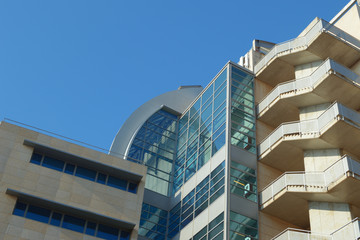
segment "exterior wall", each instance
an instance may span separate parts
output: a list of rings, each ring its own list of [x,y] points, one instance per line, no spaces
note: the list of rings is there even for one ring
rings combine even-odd
[[[334,24],[337,27],[357,38],[360,39],[360,30],[359,32],[360,26],[360,7],[356,1],[351,1],[354,2],[350,9],[345,12]]]
[[[300,65],[299,65],[295,67],[295,75],[296,79],[297,79],[309,76],[324,62],[322,61],[317,61],[315,62],[308,63]]]
[[[305,120],[318,118],[331,104],[332,103],[323,103],[325,104],[314,105],[316,106],[311,106],[300,108],[300,117],[299,115],[300,120]]]
[[[297,226],[270,215],[262,212],[260,212],[259,215],[259,239],[264,240],[269,240],[271,239],[283,231],[288,228],[300,228]]]
[[[350,211],[349,204],[343,203],[316,202],[309,202],[309,213],[311,228],[312,232],[329,234],[340,228],[348,223],[352,220],[351,212]]]
[[[357,74],[360,75],[360,61],[359,61],[350,69],[353,71]]]
[[[74,155],[101,163],[116,169],[124,169],[145,177],[146,167],[111,156],[52,137],[1,121],[0,128],[0,175],[1,179],[0,192],[0,239],[97,239],[93,237],[28,219],[12,215],[17,197],[6,194],[7,189],[11,189],[43,199],[93,214],[136,224],[135,228],[132,232],[131,239],[136,239],[144,188],[145,179],[143,178],[139,184],[137,194],[124,191],[44,167],[29,162],[34,148],[24,145],[24,140],[29,140]]]
[[[304,153],[304,159],[305,171],[314,171],[312,172],[320,171],[318,172],[323,171],[341,158],[341,153],[340,149],[318,149],[316,150],[305,150]]]
[[[254,88],[255,102],[257,104],[271,91],[273,87],[255,78],[254,84]]]
[[[279,171],[279,170],[269,166],[262,163],[258,163],[258,177],[259,175],[258,182],[258,187],[259,191],[260,191],[266,187],[269,184],[280,176],[283,172]]]

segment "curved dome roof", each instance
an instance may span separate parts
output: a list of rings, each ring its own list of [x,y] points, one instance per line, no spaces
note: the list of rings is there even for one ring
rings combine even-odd
[[[130,147],[135,136],[138,131],[146,121],[148,119],[156,112],[161,109],[165,109],[173,112],[179,114],[183,113],[186,109],[194,100],[200,93],[204,89],[200,86],[187,86],[185,87],[181,87],[174,91],[167,92],[156,97],[148,101],[135,110],[125,122],[118,132],[113,141],[109,154],[121,157],[127,156]]]

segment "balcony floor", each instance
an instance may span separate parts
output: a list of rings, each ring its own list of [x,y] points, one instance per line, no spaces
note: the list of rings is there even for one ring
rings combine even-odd
[[[306,189],[302,186],[289,186],[280,192],[272,199],[267,202],[263,205],[261,205],[261,211],[284,220],[305,229],[309,228],[309,216],[308,201],[333,202],[348,203],[360,208],[360,179],[358,176],[354,177],[349,175],[343,177],[331,185],[327,188],[315,187],[308,186]]]
[[[330,74],[325,75],[323,79],[312,88],[308,88],[281,94],[270,105],[270,106],[258,114],[258,120],[262,121],[271,126],[276,127],[282,123],[299,120],[299,112],[298,108],[330,102],[337,101],[350,108],[357,110],[360,108],[360,86],[353,82],[333,72]]]

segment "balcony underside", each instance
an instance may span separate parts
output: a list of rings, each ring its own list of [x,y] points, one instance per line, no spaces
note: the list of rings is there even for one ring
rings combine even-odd
[[[353,154],[358,157],[360,157],[360,128],[348,121],[340,120],[334,120],[332,124],[328,125],[327,129],[322,131],[321,135],[315,134],[300,134],[284,136],[269,149],[259,156],[259,160],[263,163],[283,171],[304,171],[304,161],[303,152],[304,150],[337,148],[343,149]]]
[[[337,101],[352,109],[358,110],[360,107],[360,86],[350,81],[335,73],[331,73],[326,75],[321,81],[312,88],[300,89],[299,90],[281,94],[271,103],[269,107],[260,112],[257,119],[271,126],[276,127],[282,123],[299,120],[299,108],[309,106]]]
[[[357,177],[345,176],[338,181],[327,188],[325,187],[313,187],[309,186],[305,188],[302,186],[289,186],[276,195],[275,197],[261,206],[261,211],[284,220],[305,229],[309,228],[309,216],[308,201],[330,202],[347,203],[360,207],[360,182]]]
[[[280,53],[268,62],[266,66],[259,70],[256,74],[257,78],[273,86],[277,85],[279,83],[287,81],[295,78],[295,74],[294,67],[303,64],[320,60],[325,60],[326,58],[330,58],[343,65],[350,68],[358,61],[360,60],[360,52],[359,47],[354,46],[331,34],[322,31],[313,41],[308,44],[308,47],[302,47],[294,49],[289,49]]]

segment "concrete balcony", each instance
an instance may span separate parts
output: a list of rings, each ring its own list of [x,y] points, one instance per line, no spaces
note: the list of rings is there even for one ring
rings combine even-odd
[[[349,223],[345,225],[339,229],[328,235],[315,233],[308,231],[297,229],[289,228],[284,231],[272,239],[273,240],[358,240],[360,237],[360,223],[358,219],[359,218],[356,218]]]
[[[273,86],[279,83],[293,79],[295,79],[295,74],[294,67],[303,64],[323,59],[331,58],[343,65],[347,67],[350,67],[360,59],[360,40],[325,21],[326,20],[319,19],[304,35],[295,39],[287,41],[283,43],[275,45],[270,51],[254,68],[257,78]]]
[[[308,208],[308,201],[342,202],[349,203],[356,206],[360,206],[359,197],[360,199],[360,163],[345,155],[332,165],[322,172],[286,172],[262,190],[259,194],[259,201],[262,211],[302,227],[307,227],[309,223]]]
[[[258,119],[274,127],[276,127],[283,122],[299,120],[299,112],[298,108],[318,104],[337,101],[353,109],[360,109],[360,76],[349,69],[337,63],[331,59],[327,59],[323,64],[316,69],[310,76],[278,84],[257,106],[257,115]],[[287,114],[279,114],[285,112]]]
[[[335,102],[316,119],[286,123],[282,124],[265,138],[258,146],[258,157],[259,161],[276,168],[285,171],[299,171],[304,170],[303,155],[303,150],[337,148],[343,149],[359,157],[360,157],[360,150],[358,138],[360,140],[360,114],[336,102]]]

